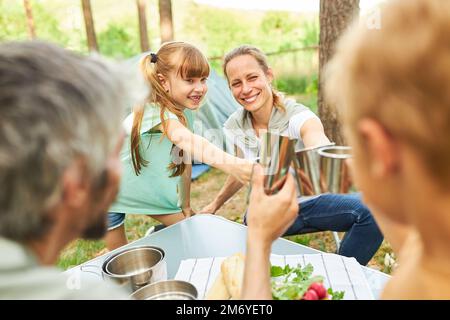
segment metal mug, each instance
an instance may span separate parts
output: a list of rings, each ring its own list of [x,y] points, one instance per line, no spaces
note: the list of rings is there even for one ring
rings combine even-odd
[[[265,176],[264,183],[264,189],[267,195],[275,194],[282,188],[289,172],[294,156],[294,150],[295,140],[292,140],[288,137],[266,132],[261,135],[261,144],[259,160],[260,165],[263,167]]]
[[[345,146],[330,146],[321,148],[318,152],[320,159],[320,178],[322,191],[327,192],[341,194],[350,192],[353,187],[353,182],[350,176],[350,171],[348,162],[351,157],[351,147]]]
[[[132,294],[131,298],[138,300],[195,300],[198,298],[198,294],[197,290],[194,285],[188,282],[179,280],[169,280],[165,281],[162,281],[147,285],[139,289]]]
[[[295,152],[294,168],[295,168],[298,190],[299,195],[304,196],[317,195],[323,193],[324,191],[321,185],[321,174],[320,159],[319,150],[325,147],[334,146],[334,143],[324,146],[304,148],[296,151]]]

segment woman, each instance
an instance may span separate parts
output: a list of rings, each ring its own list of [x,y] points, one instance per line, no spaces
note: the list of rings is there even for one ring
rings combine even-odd
[[[236,146],[242,156],[252,161],[257,157],[259,150],[259,137],[261,132],[267,131],[288,136],[297,139],[306,147],[318,146],[330,143],[329,139],[325,136],[323,126],[318,117],[306,107],[292,100],[286,99],[272,87],[273,75],[272,69],[268,65],[266,57],[259,49],[248,45],[244,45],[234,49],[225,56],[223,69],[233,95],[236,100],[243,108],[231,115],[224,125],[225,134]],[[339,254],[356,258],[360,264],[366,265],[378,249],[383,239],[382,235],[370,212],[362,203],[358,194],[345,195],[325,194],[313,198],[301,199],[301,203],[298,218],[284,235],[289,235],[329,230],[333,231],[346,232],[339,249]],[[221,206],[227,200],[239,190],[242,184],[230,176],[221,190],[212,203],[201,210],[206,213],[215,213]]]

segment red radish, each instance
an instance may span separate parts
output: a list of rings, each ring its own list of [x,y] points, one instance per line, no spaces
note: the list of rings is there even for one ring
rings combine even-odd
[[[325,287],[324,287],[322,283],[317,282],[312,284],[311,284],[308,290],[314,290],[316,293],[319,299],[323,299],[327,297],[327,291]]]
[[[315,290],[310,289],[304,294],[302,299],[305,300],[319,300],[319,298]]]

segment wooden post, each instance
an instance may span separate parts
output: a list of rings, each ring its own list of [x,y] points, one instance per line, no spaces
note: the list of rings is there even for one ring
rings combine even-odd
[[[168,41],[172,41],[174,38],[173,27],[172,8],[171,4],[171,0],[159,0],[160,27],[161,37],[161,43],[167,42]]]
[[[98,51],[98,47],[95,33],[93,16],[92,15],[91,5],[90,0],[82,0],[82,7],[84,18],[87,37],[87,39],[89,51]]]
[[[355,17],[359,16],[359,0],[320,0],[320,28],[319,51],[319,83],[318,102],[319,116],[324,125],[326,134],[330,139],[338,145],[345,145],[345,141],[341,131],[341,127],[337,115],[335,107],[326,103],[324,98],[322,78],[323,78],[323,69],[326,64],[332,57],[335,51],[335,46],[338,39],[351,23]]]
[[[136,0],[138,11],[139,26],[140,38],[141,52],[145,52],[150,50],[149,45],[147,29],[146,13],[146,9],[145,0]]]
[[[23,0],[26,15],[27,19],[27,23],[28,31],[29,34],[31,39],[36,39],[36,34],[34,22],[34,18],[33,17],[31,4],[29,0]]]

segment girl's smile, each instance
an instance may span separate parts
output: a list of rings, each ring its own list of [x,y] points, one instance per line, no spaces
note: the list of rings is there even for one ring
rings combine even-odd
[[[205,77],[195,77],[184,79],[179,75],[172,73],[169,77],[168,85],[169,93],[173,99],[179,107],[194,110],[198,109],[200,106],[203,98],[208,90]]]
[[[203,94],[199,95],[192,95],[188,97],[188,98],[192,100],[194,104],[200,104],[200,102],[203,96]]]

